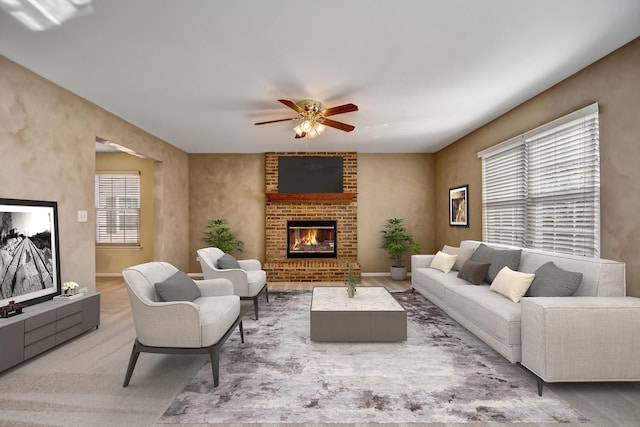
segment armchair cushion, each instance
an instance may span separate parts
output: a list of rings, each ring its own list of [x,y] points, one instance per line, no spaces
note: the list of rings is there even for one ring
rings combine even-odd
[[[201,296],[201,292],[199,287],[195,283],[187,274],[181,271],[178,271],[163,281],[154,284],[156,292],[160,301],[193,301]]]
[[[231,255],[225,253],[225,254],[220,257],[217,262],[217,268],[222,269],[241,269],[240,265],[236,259]]]

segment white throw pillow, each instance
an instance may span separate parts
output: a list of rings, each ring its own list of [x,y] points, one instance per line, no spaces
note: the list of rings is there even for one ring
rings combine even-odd
[[[437,269],[445,273],[449,273],[453,267],[457,259],[457,255],[449,255],[442,252],[438,251],[429,267],[432,268]]]
[[[508,266],[504,266],[498,273],[490,286],[490,290],[502,294],[514,302],[518,303],[527,291],[535,277],[535,274],[519,272],[511,270]]]

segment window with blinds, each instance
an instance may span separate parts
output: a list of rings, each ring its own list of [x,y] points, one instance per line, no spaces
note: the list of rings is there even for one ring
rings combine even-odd
[[[140,172],[97,172],[95,178],[96,237],[97,245],[140,246]]]
[[[483,164],[483,237],[484,241],[593,257],[600,257],[600,175],[598,105],[594,104],[479,153]]]

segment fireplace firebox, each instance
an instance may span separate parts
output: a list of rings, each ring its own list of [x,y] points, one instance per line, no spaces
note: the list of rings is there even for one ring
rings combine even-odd
[[[337,258],[336,221],[330,220],[291,220],[287,222],[287,258]]]

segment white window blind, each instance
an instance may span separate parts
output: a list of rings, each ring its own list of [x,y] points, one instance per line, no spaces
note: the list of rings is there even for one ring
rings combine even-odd
[[[136,246],[140,244],[140,172],[97,172],[95,178],[96,237],[96,244],[113,245],[131,245]]]
[[[500,243],[593,257],[600,256],[600,204],[598,111],[596,103],[583,109],[479,153],[483,160],[483,239],[489,242]]]

